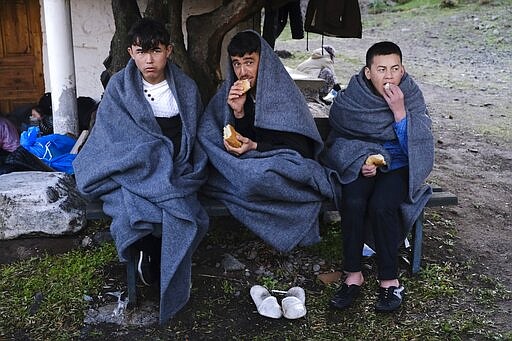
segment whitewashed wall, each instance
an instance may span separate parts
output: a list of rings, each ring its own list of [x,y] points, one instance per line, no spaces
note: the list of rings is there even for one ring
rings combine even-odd
[[[103,61],[108,55],[110,47],[110,42],[115,31],[115,26],[112,11],[111,0],[71,0],[71,16],[73,31],[73,38],[76,78],[77,96],[89,96],[99,101],[103,92],[103,88],[100,81],[100,74],[104,71]],[[185,0],[183,7],[183,12],[192,15],[199,14],[213,9],[219,6],[223,0],[206,1],[198,0]],[[43,63],[46,92],[51,91],[48,67],[46,35],[43,6],[44,0],[40,0],[41,10],[41,21],[43,36]],[[139,7],[143,12],[146,7],[147,0],[138,0]]]
[[[89,96],[99,101],[103,90],[99,77],[104,68],[103,61],[109,53],[110,41],[115,30],[110,0],[88,0],[86,1],[71,1],[71,5],[75,67],[77,92],[77,96]],[[50,86],[50,80],[48,66],[48,59],[46,33],[42,0],[40,0],[41,8],[41,21],[43,36],[43,62],[45,86],[45,92],[51,91]]]

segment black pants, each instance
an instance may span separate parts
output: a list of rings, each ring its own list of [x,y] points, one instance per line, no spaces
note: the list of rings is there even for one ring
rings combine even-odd
[[[345,271],[352,272],[361,271],[361,262],[363,245],[365,240],[365,226],[369,226],[372,230],[375,243],[375,250],[377,254],[378,280],[388,280],[398,278],[398,252],[402,239],[402,223],[400,211],[400,205],[406,199],[408,188],[408,168],[404,167],[387,173],[378,172],[375,177],[366,177],[360,176],[353,182],[343,186],[342,191],[342,205],[340,214],[342,218],[344,265]]]

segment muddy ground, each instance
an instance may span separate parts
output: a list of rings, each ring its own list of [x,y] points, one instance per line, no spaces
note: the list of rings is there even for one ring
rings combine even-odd
[[[512,167],[512,32],[510,20],[512,16],[512,4],[507,0],[484,4],[467,3],[452,9],[417,9],[409,12],[370,14],[363,8],[364,33],[362,39],[336,39],[326,37],[324,41],[337,49],[336,70],[339,82],[345,85],[352,74],[357,73],[363,64],[365,51],[372,43],[382,40],[392,40],[401,46],[406,69],[416,80],[423,90],[433,121],[433,127],[436,143],[436,163],[429,181],[458,196],[459,206],[430,209],[426,212],[451,222],[455,231],[455,240],[449,252],[443,249],[444,234],[426,223],[424,264],[443,261],[443,257],[472,265],[472,271],[497,280],[512,291],[511,245]],[[214,240],[203,242],[196,256],[191,300],[174,322],[173,332],[167,334],[153,328],[121,327],[115,324],[85,325],[82,333],[83,339],[102,339],[108,336],[116,339],[161,338],[194,339],[194,330],[202,331],[195,338],[216,339],[235,338],[230,328],[241,328],[240,335],[257,335],[260,328],[268,328],[269,324],[255,314],[253,307],[248,305],[248,293],[237,289],[254,283],[254,276],[267,274],[269,280],[284,268],[291,273],[311,273],[309,277],[296,276],[292,283],[304,286],[309,294],[314,295],[321,291],[314,279],[314,268],[326,268],[325,260],[297,251],[289,255],[278,255],[252,236],[246,234],[244,245],[235,244],[239,238],[225,233],[214,233]],[[41,240],[29,239],[18,242],[17,247],[3,243],[2,263],[51,250],[58,252],[63,251],[62,243],[53,239],[42,245]],[[500,331],[509,331],[512,323],[510,302],[499,302],[492,319]],[[198,304],[204,305],[208,290],[196,289],[208,286],[233,298],[224,306],[222,297],[211,297],[209,315],[197,316]],[[222,259],[225,253],[231,253],[245,264],[248,271],[240,271],[235,275],[223,271]],[[279,39],[275,48],[306,56],[305,40],[300,41]],[[108,270],[110,278],[117,279],[119,290],[123,290],[124,268],[115,263]],[[237,223],[229,220],[214,221],[216,227],[228,227],[239,235],[244,233]],[[310,50],[320,46],[320,37],[310,34],[309,41]],[[143,301],[154,298],[150,291],[140,287]],[[80,240],[70,238],[64,244],[74,247],[80,245]],[[286,322],[275,322],[271,328],[286,328]],[[223,322],[216,326],[208,327],[211,320]],[[297,323],[294,328],[306,328],[306,323]],[[290,67],[298,61],[283,61]],[[210,329],[214,334],[203,334]],[[188,334],[179,330],[193,331]]]

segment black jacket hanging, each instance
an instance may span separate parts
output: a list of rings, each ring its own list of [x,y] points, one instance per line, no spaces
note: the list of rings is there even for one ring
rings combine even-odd
[[[344,38],[362,38],[362,27],[360,10],[358,0],[310,0],[306,12],[304,28],[306,32],[311,32],[329,36]]]

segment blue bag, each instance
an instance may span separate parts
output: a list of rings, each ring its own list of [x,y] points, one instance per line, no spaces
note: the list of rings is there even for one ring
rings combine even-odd
[[[78,154],[72,154],[66,153],[53,158],[48,162],[48,165],[52,168],[57,171],[64,172],[68,174],[73,174],[74,170],[72,164],[73,161],[77,155]]]
[[[39,127],[30,127],[20,135],[20,144],[31,153],[39,158],[49,166],[57,171],[65,172],[69,174],[73,174],[72,162],[76,156],[69,154],[75,143],[75,139],[66,135],[56,134],[51,134],[39,137]]]

